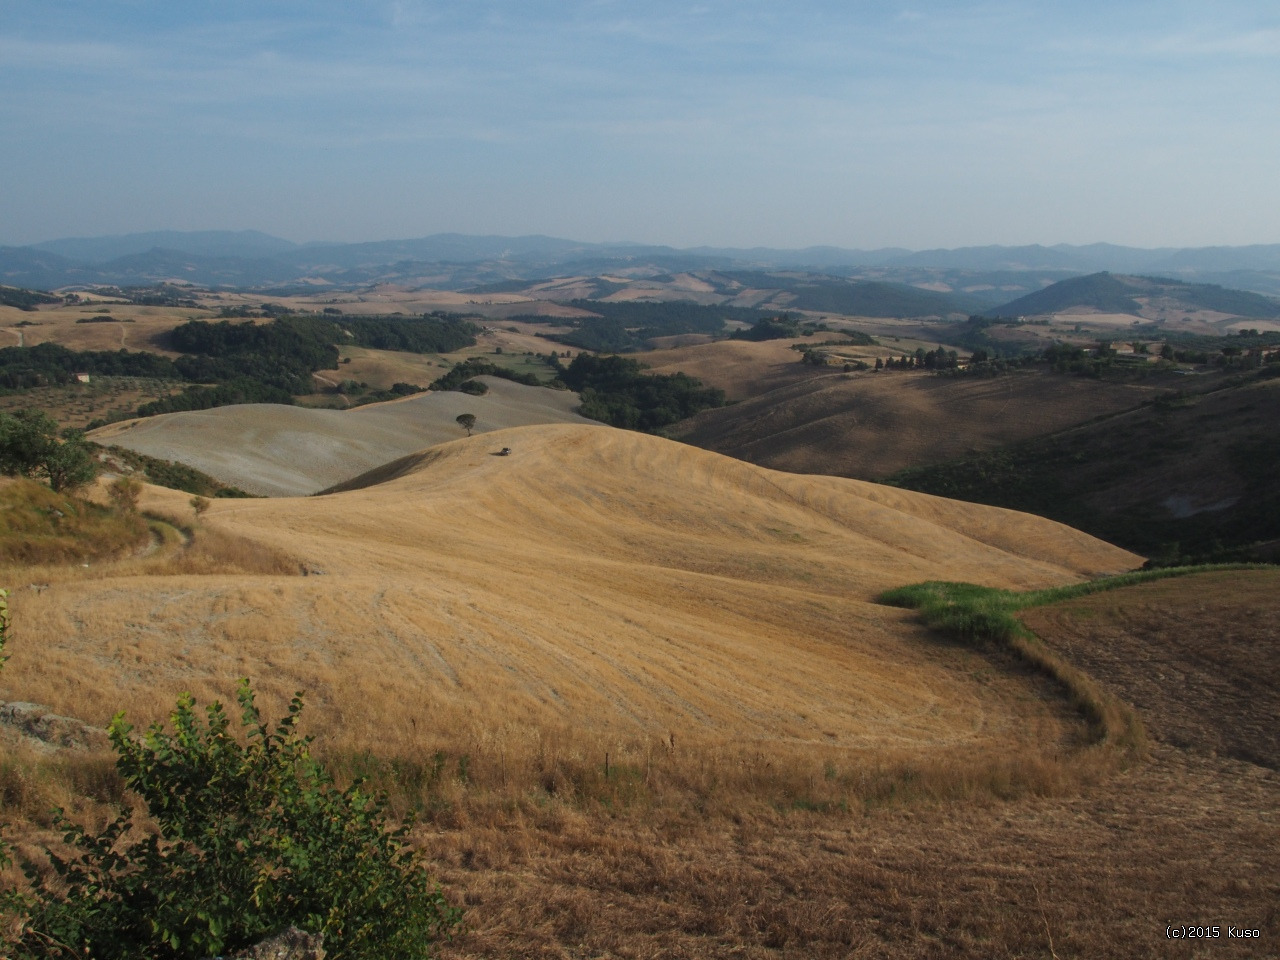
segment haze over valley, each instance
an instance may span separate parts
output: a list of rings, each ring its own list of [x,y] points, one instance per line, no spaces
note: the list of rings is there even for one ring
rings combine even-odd
[[[0,847],[0,955],[21,960],[330,956],[365,960],[635,958],[1263,957],[1280,952],[1280,647],[1280,238],[1276,234],[1280,22],[1271,6],[1034,5],[644,4],[182,3],[18,3],[0,20]]]

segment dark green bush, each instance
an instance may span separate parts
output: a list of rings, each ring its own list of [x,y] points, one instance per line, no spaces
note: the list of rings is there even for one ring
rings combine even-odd
[[[244,741],[232,735],[226,711],[215,701],[202,721],[189,694],[180,698],[171,717],[172,733],[157,724],[139,739],[119,714],[109,732],[125,783],[143,802],[155,829],[134,824],[133,812],[125,811],[95,836],[57,814],[65,841],[77,851],[71,859],[48,853],[55,879],[50,883],[30,862],[24,865],[33,893],[5,893],[0,904],[21,918],[15,958],[199,958],[239,950],[292,924],[324,936],[327,955],[336,960],[415,960],[433,955],[433,944],[447,937],[460,920],[407,844],[405,827],[388,829],[382,800],[366,793],[359,782],[342,792],[309,753],[309,740],[295,730],[303,704],[298,696],[273,731],[262,721],[247,680],[238,690]]]

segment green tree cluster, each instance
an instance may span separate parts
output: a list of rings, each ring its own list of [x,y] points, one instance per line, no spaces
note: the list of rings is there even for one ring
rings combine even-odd
[[[560,370],[559,379],[581,395],[582,402],[579,412],[584,416],[623,428],[654,432],[705,409],[725,405],[723,390],[705,386],[698,380],[681,373],[666,375],[644,374],[641,363],[629,358],[581,353],[575,357],[569,366]]]
[[[13,414],[0,414],[0,473],[44,479],[56,493],[89,483],[96,476],[97,465],[88,442],[81,431],[67,430],[59,437],[57,423],[41,411],[21,410]]]
[[[0,389],[19,390],[48,385],[63,385],[73,382],[77,373],[87,373],[97,376],[126,376],[173,380],[182,379],[182,375],[170,359],[151,353],[124,351],[74,351],[57,344],[48,342],[29,347],[0,347]]]
[[[462,390],[464,384],[478,376],[493,376],[532,386],[540,385],[538,378],[532,374],[523,374],[498,365],[481,357],[473,357],[454,365],[451,370],[431,383],[428,388],[433,391],[452,390]]]
[[[748,329],[735,331],[730,338],[757,342],[771,340],[797,337],[802,334],[800,322],[786,313],[779,316],[760,319]]]
[[[28,312],[36,310],[38,305],[45,304],[54,304],[64,302],[60,296],[29,289],[0,285],[0,305],[11,306]]]

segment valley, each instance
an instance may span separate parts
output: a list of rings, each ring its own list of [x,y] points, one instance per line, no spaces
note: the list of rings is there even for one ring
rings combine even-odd
[[[93,351],[144,350],[187,380],[119,376],[10,389],[3,410],[38,404],[113,452],[83,502],[43,500],[0,482],[0,576],[13,615],[0,701],[36,703],[57,729],[102,728],[121,709],[138,729],[165,718],[185,691],[202,704],[233,699],[237,677],[251,677],[265,715],[279,716],[296,690],[306,694],[305,732],[341,785],[368,776],[397,816],[417,816],[412,838],[468,922],[441,957],[702,956],[1165,956],[1170,923],[1232,922],[1276,937],[1276,802],[1274,568],[1203,571],[1118,588],[1107,580],[1146,563],[1267,558],[1274,510],[1268,442],[1276,340],[1263,319],[1202,312],[1175,336],[1155,317],[1045,301],[1055,312],[1002,320],[940,313],[895,317],[796,308],[796,303],[883,303],[902,292],[791,276],[770,292],[767,273],[689,271],[668,276],[578,275],[454,291],[378,287],[265,297],[254,291],[193,291],[185,306],[145,306],[125,296],[1,309],[0,326],[23,341]],[[1103,592],[1021,611],[1036,640],[1136,716],[1134,739],[1105,735],[1062,683],[1007,647],[947,639],[880,594],[921,581],[960,581],[1018,592],[1098,580]],[[102,746],[58,747],[28,721],[0,726],[0,806],[20,859],[57,843],[48,809],[100,824],[123,791]],[[290,388],[279,403],[233,402],[135,418],[123,404],[233,386],[237,366]],[[154,472],[184,491],[143,483],[131,508],[116,478]],[[263,348],[237,352],[244,322],[258,326]],[[646,434],[585,418],[582,413],[652,425]],[[1222,942],[1213,955],[1251,957],[1250,943]],[[626,343],[623,358],[590,344]]]

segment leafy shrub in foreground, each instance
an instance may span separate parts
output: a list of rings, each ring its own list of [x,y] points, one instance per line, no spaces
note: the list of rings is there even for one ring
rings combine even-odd
[[[273,732],[261,719],[247,680],[238,691],[245,742],[233,737],[225,709],[215,701],[202,722],[190,694],[180,698],[171,716],[172,734],[157,723],[140,739],[119,714],[109,730],[125,783],[142,799],[158,831],[137,828],[126,811],[95,836],[58,815],[58,825],[78,854],[69,860],[48,853],[57,882],[46,882],[31,864],[23,864],[35,892],[28,896],[7,892],[0,905],[22,917],[16,958],[92,956],[96,960],[209,957],[243,948],[291,924],[324,935],[327,956],[336,960],[415,960],[432,956],[432,943],[448,936],[460,919],[406,843],[406,827],[387,829],[382,801],[366,794],[359,783],[342,792],[309,753],[309,740],[295,731],[303,703],[297,696]]]

